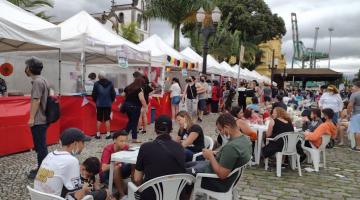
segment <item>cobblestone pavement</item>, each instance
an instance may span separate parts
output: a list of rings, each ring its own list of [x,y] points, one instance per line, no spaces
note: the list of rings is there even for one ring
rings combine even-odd
[[[269,171],[265,171],[263,165],[259,167],[256,166],[248,167],[237,187],[241,199],[337,199],[360,199],[360,153],[350,151],[348,147],[327,150],[327,169],[320,168],[320,173],[310,173],[303,171],[303,176],[299,177],[297,172],[290,169],[282,169],[282,177],[276,177],[274,168]],[[32,181],[27,180],[26,173],[34,167],[36,162],[35,156],[35,152],[26,152],[0,158],[0,200],[29,199],[28,193],[26,190],[26,185],[32,185]],[[79,159],[81,161],[90,156],[95,156],[100,157],[104,145],[111,142],[110,140],[105,140],[104,135],[102,140],[93,140],[87,144]],[[201,124],[205,133],[215,138],[215,121],[216,115],[209,115],[205,119]],[[150,126],[147,135],[140,135],[141,140],[146,141],[150,138],[154,138],[153,126]],[[58,144],[49,147],[49,151],[60,148]],[[303,169],[309,166],[301,165]],[[175,125],[174,130],[178,130]]]

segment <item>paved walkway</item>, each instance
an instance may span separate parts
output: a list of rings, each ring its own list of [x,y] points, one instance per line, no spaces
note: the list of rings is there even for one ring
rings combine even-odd
[[[244,175],[239,183],[237,187],[241,196],[240,199],[332,199],[355,199],[360,199],[360,153],[350,151],[348,148],[334,148],[327,151],[327,170],[321,168],[319,173],[310,173],[303,171],[303,177],[298,177],[297,170],[283,169],[281,178],[276,177],[275,170],[265,171],[263,167],[254,166],[246,169]],[[34,152],[26,152],[0,158],[0,199],[5,200],[30,199],[25,185],[32,185],[32,181],[28,181],[25,174],[35,166],[36,161]],[[81,161],[90,156],[95,156],[100,157],[104,145],[111,142],[111,140],[105,140],[104,135],[102,140],[93,140],[86,145],[85,149],[79,158]],[[204,129],[205,133],[215,138],[215,115],[210,115],[205,118],[201,125]],[[144,141],[154,137],[153,126],[150,126],[151,131],[144,135],[139,137]],[[54,145],[48,148],[51,151],[59,148],[59,145]],[[173,132],[177,131],[176,125]],[[302,168],[310,166],[303,165]]]

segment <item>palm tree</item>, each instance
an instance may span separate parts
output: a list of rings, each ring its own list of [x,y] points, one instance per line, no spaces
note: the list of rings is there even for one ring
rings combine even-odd
[[[44,11],[36,12],[33,11],[44,6],[53,7],[53,3],[49,0],[6,0],[13,4],[18,6],[29,12],[31,12],[40,17],[46,20],[48,20],[52,17],[46,15]]]
[[[180,44],[180,28],[183,23],[196,14],[196,11],[202,6],[208,5],[208,0],[196,0],[198,1],[190,0],[151,0],[147,6],[146,10],[144,13],[146,18],[158,18],[169,22],[174,30],[174,48],[179,50]]]
[[[136,30],[137,26],[137,23],[135,22],[131,23],[126,25],[124,24],[121,25],[120,35],[124,38],[134,43],[139,43],[140,38],[139,35]]]

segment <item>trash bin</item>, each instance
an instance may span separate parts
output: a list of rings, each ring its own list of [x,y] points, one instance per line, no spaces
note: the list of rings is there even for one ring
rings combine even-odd
[[[152,107],[151,110],[151,123],[154,123],[155,121],[156,112],[156,108],[154,107]]]

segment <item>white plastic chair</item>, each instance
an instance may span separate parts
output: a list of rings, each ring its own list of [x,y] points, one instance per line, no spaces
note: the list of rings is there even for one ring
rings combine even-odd
[[[173,175],[169,175],[163,176],[150,180],[138,187],[133,183],[131,182],[128,183],[128,196],[129,200],[136,200],[140,199],[140,195],[139,194],[148,188],[152,188],[155,193],[156,197],[156,200],[179,200],[180,196],[180,195],[186,184],[193,184],[195,177],[189,174],[175,174]]]
[[[227,192],[218,192],[209,190],[201,187],[204,177],[205,179],[210,178],[215,179],[219,179],[219,178],[216,174],[200,173],[197,174],[196,177],[194,188],[192,196],[192,199],[195,200],[196,194],[197,194],[201,193],[206,195],[207,196],[207,200],[209,200],[209,196],[210,197],[220,200],[233,200],[238,199],[238,193],[235,187],[240,179],[246,166],[248,165],[248,163],[236,169],[235,169],[229,174],[227,178],[231,177],[231,176],[235,175],[236,177],[234,181]]]
[[[314,167],[315,171],[317,172],[319,171],[320,163],[320,155],[322,151],[323,153],[323,167],[326,168],[326,152],[325,154],[326,147],[330,141],[331,137],[330,135],[323,135],[322,138],[322,143],[320,147],[318,148],[316,148],[310,141],[312,148],[304,146],[305,142],[304,140],[302,143],[302,147],[307,153],[308,151],[308,162],[312,160]],[[310,160],[309,154],[311,155],[311,159]]]
[[[49,194],[42,192],[38,191],[34,189],[29,186],[27,186],[27,190],[28,189],[30,194],[31,200],[65,200],[65,199],[59,196],[53,195],[54,194]],[[89,195],[87,195],[81,200],[93,200],[93,196]]]
[[[204,136],[204,140],[205,148],[211,150],[213,150],[214,144],[214,143],[213,139],[209,136]],[[202,155],[202,152],[199,152],[195,154],[194,153],[192,161],[196,161],[197,158]]]
[[[275,154],[276,158],[276,171],[277,177],[281,177],[281,173],[282,157],[284,155],[291,156],[291,161],[292,167],[295,167],[295,162],[292,161],[294,161],[293,156],[296,156],[297,164],[297,165],[299,176],[302,176],[300,164],[300,156],[297,152],[296,146],[298,142],[299,141],[303,141],[303,134],[301,133],[290,132],[286,132],[279,135],[278,135],[274,138],[266,138],[267,145],[269,141],[276,141],[280,139],[282,139],[284,144],[283,147],[282,152],[278,152]],[[266,158],[265,161],[265,170],[269,169],[268,168],[268,158]]]

